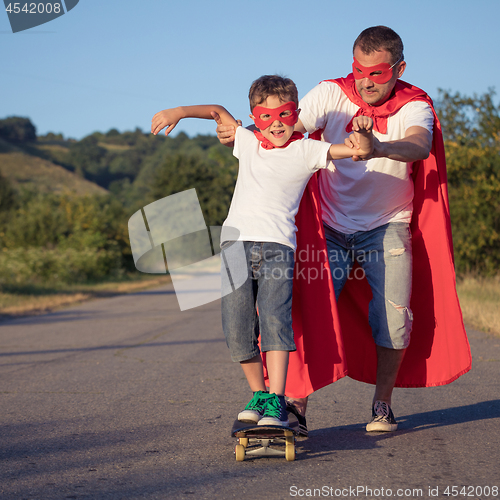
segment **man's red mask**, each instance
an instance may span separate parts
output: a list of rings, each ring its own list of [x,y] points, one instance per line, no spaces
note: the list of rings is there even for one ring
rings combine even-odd
[[[297,123],[298,119],[297,107],[295,103],[290,101],[281,106],[274,108],[268,108],[261,106],[256,106],[253,110],[254,120],[257,127],[261,130],[268,128],[274,121],[278,120],[284,124],[289,126],[293,126]],[[261,119],[261,115],[266,115],[265,119]]]
[[[391,66],[387,63],[381,63],[373,66],[365,67],[364,65],[363,67],[355,57],[352,66],[353,74],[355,79],[360,79],[367,78],[377,84],[384,84],[388,82],[393,76],[392,69],[401,59],[399,60]]]

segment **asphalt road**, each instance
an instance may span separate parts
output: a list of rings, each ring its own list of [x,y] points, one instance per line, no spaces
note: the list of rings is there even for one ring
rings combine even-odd
[[[297,460],[291,463],[279,458],[255,458],[236,463],[233,452],[235,441],[230,436],[232,421],[251,396],[239,366],[230,360],[221,329],[219,302],[181,313],[171,287],[91,302],[46,315],[0,322],[0,499],[201,499],[223,498],[274,499],[299,498],[498,498],[500,485],[499,447],[500,421],[499,373],[500,361],[500,338],[468,330],[473,354],[473,370],[446,387],[419,389],[396,389],[392,406],[400,424],[396,434],[367,434],[363,428],[369,418],[372,387],[346,378],[311,395],[307,418],[311,437],[297,441]]]

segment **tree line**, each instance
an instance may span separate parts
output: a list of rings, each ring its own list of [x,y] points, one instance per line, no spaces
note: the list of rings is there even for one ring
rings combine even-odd
[[[128,240],[127,221],[134,212],[153,201],[187,189],[196,188],[207,226],[221,225],[227,214],[237,175],[237,161],[232,155],[231,149],[220,145],[215,136],[201,135],[191,138],[181,132],[175,137],[154,136],[138,129],[121,133],[114,129],[104,133],[96,132],[78,141],[66,139],[60,133],[37,136],[35,128],[28,118],[11,117],[0,121],[0,153],[3,145],[10,144],[32,155],[39,156],[107,189],[109,194],[102,196],[84,197],[30,192],[17,188],[4,177],[0,177],[0,284],[19,283],[29,280],[36,282],[73,282],[105,279],[126,274],[134,269]],[[472,97],[441,90],[435,104],[443,128],[448,169],[449,194],[457,274],[462,275],[469,273],[488,276],[496,274],[500,264],[500,109],[494,102],[494,91]]]

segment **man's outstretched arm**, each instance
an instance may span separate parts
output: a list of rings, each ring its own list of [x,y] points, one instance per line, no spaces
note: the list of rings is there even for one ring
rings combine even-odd
[[[380,141],[375,138],[374,145],[374,149],[371,155],[367,156],[361,156],[353,157],[354,161],[367,160],[373,158],[381,158],[383,157],[403,162],[411,162],[428,158],[432,147],[432,135],[425,127],[414,126],[407,129],[406,133],[404,138],[397,140],[384,142]]]

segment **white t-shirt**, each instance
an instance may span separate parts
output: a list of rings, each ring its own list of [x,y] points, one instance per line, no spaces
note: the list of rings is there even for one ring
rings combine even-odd
[[[367,231],[390,222],[410,222],[413,208],[413,183],[411,177],[412,163],[406,163],[384,158],[376,158],[366,161],[355,162],[350,159],[335,160],[329,164],[328,169],[320,172],[319,183],[323,222],[335,229],[348,235],[358,231]],[[300,102],[300,118],[308,133],[324,128],[322,139],[328,143],[341,144],[348,135],[345,129],[360,107],[352,103],[337,84],[333,82],[322,82],[308,93]],[[407,129],[413,126],[420,126],[432,133],[434,120],[431,107],[423,101],[413,101],[405,105],[395,114],[389,117],[387,123],[387,135],[374,131],[374,136],[381,141],[388,141],[402,139]]]
[[[327,154],[331,144],[307,139],[297,140],[289,144],[286,148],[264,149],[260,144],[254,133],[242,127],[237,127],[233,155],[239,159],[239,171],[234,193],[228,215],[222,230],[221,242],[234,239],[242,241],[276,242],[296,249],[296,234],[295,218],[302,195],[309,179],[316,170],[327,167]],[[240,234],[236,239],[232,236],[229,228],[236,228]]]

